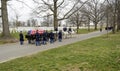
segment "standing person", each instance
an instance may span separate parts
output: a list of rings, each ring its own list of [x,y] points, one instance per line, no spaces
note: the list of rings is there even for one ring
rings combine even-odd
[[[43,36],[43,45],[47,44],[47,33],[48,32],[44,31]]]
[[[36,46],[40,46],[40,34],[39,34],[37,29],[35,36],[35,40]]]
[[[72,32],[71,25],[68,30],[69,34],[70,33]]]
[[[62,30],[60,30],[58,34],[58,38],[59,42],[62,42]]]
[[[52,31],[49,33],[50,43],[54,43],[54,33]]]
[[[19,41],[20,39],[20,45],[23,45],[24,39],[24,37],[22,31],[20,31],[19,38],[20,36]]]
[[[67,31],[67,27],[65,26],[63,29],[64,33],[65,32]]]
[[[49,39],[49,34],[47,30],[46,31],[46,40],[48,43]]]
[[[68,30],[68,32],[71,38],[72,35],[71,34],[72,32],[71,25]]]
[[[67,29],[66,25],[65,27],[64,25],[63,32],[64,34],[64,38],[67,38],[67,33],[68,35]]]
[[[100,32],[102,32],[102,28],[100,28]]]
[[[27,40],[28,40],[28,44],[32,43],[31,42],[31,35],[29,30],[26,36]]]

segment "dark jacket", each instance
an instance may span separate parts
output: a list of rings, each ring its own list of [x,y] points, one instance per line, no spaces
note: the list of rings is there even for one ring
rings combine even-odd
[[[49,34],[50,39],[54,39],[54,34],[55,33],[51,32]]]
[[[19,39],[20,41],[24,41],[24,37],[22,33],[20,33],[19,36],[20,38]]]
[[[61,30],[58,34],[58,39],[62,39],[62,33]]]
[[[36,41],[40,41],[40,34],[37,32],[35,35],[35,37]]]
[[[64,32],[67,31],[67,27],[64,27],[63,30]]]

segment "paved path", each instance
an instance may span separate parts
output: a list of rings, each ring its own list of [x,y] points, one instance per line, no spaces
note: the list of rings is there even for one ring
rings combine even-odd
[[[36,46],[33,44],[27,44],[27,43],[26,41],[24,45],[19,45],[19,43],[14,43],[8,44],[0,45],[0,63],[2,63],[16,58],[25,56],[33,54],[38,52],[43,51],[54,48],[58,48],[57,47],[73,43],[79,41],[80,41],[94,37],[95,37],[108,33],[105,31],[101,32],[97,31],[98,32],[93,32],[88,34],[76,35],[75,34],[72,38],[66,39],[65,39],[61,42],[56,41],[55,43],[51,44],[48,43],[47,45]]]

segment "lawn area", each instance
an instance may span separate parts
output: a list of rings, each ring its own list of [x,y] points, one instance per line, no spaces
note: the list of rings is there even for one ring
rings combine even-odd
[[[96,31],[97,30],[92,29],[91,28],[89,32],[88,29],[79,29],[78,32],[78,34],[84,34]]]
[[[118,34],[110,34],[108,39],[106,36],[106,35],[99,37],[94,38],[82,41],[68,45],[53,49],[38,53],[33,55],[20,58],[10,61],[3,63],[0,64],[0,71],[120,71],[120,37],[120,33],[116,33]]]
[[[17,33],[11,33],[11,36],[15,38],[17,40],[19,40],[19,32],[15,32]],[[15,42],[9,40],[8,41],[6,40],[4,41],[3,39],[1,42],[0,40],[0,44],[13,43]],[[26,32],[23,32],[24,35],[26,35]],[[2,38],[1,35],[0,33],[0,38]],[[25,36],[23,37],[25,38]],[[25,39],[25,40],[26,40],[27,39]]]

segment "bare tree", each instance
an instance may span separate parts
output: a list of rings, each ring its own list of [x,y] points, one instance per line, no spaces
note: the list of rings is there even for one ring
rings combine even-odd
[[[31,25],[31,24],[30,20],[27,20],[27,26],[30,27]]]
[[[117,0],[112,1],[114,0],[107,0],[107,4],[108,6],[106,7],[110,7],[105,9],[110,10],[110,16],[112,16],[112,19],[110,20],[108,19],[108,22],[111,22],[112,20],[112,27],[113,27],[112,31],[114,34],[116,30],[117,18],[118,14],[116,13],[118,13],[117,8]],[[107,15],[109,13],[107,10]],[[108,15],[107,19],[108,17],[109,17]]]
[[[84,23],[84,14],[83,14],[79,11],[76,12],[76,13],[71,16],[68,20],[68,21],[77,26],[77,34],[79,29],[79,28],[82,24],[83,21]]]
[[[42,0],[42,2],[38,1],[39,0],[35,0],[33,1],[39,5],[37,9],[38,10],[40,10],[36,13],[39,14],[45,12],[49,12],[52,14],[49,16],[53,16],[54,20],[53,23],[54,21],[54,29],[58,27],[58,21],[60,21],[68,18],[73,14],[79,10],[88,0],[86,0],[84,3],[83,1],[81,5],[81,1],[79,0],[74,1],[72,0],[67,1],[69,0]],[[72,10],[77,6],[79,5],[79,8],[76,10]],[[69,6],[69,10],[68,8]],[[41,4],[43,5],[40,5]]]
[[[31,19],[31,23],[32,27],[34,27],[38,25],[38,21],[35,19]]]
[[[95,27],[95,31],[97,28],[97,26],[100,21],[101,21],[104,16],[104,8],[103,4],[101,4],[99,0],[92,0],[88,2],[87,2],[84,7],[83,7],[81,11],[86,15],[90,17],[90,20],[94,23]]]

